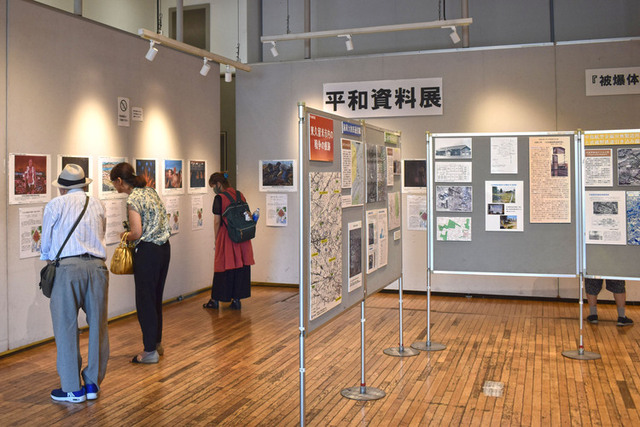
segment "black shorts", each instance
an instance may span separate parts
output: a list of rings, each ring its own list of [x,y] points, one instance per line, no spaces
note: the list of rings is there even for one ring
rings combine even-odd
[[[603,279],[585,279],[585,285],[586,293],[589,295],[598,295],[602,289]],[[606,289],[615,294],[626,293],[625,280],[616,280],[606,279]]]

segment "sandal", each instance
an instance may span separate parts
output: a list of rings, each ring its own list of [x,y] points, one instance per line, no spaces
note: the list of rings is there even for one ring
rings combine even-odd
[[[217,309],[219,308],[219,304],[218,301],[212,300],[211,299],[205,304],[203,304],[203,308],[212,309]]]

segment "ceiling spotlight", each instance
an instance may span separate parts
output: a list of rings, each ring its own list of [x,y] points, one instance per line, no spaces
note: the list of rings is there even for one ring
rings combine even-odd
[[[148,51],[145,56],[145,58],[149,61],[153,61],[158,52],[158,49],[154,47],[155,42],[152,40],[150,40],[150,46]]]
[[[452,30],[452,31],[449,36],[454,44],[455,44],[459,43],[461,39],[460,38],[457,32],[457,30],[455,26],[448,26],[443,28],[448,28]]]
[[[347,35],[340,35],[337,37],[344,37],[346,38],[345,42],[347,51],[352,51],[354,48],[352,38],[353,37],[349,34],[345,34]]]
[[[271,42],[272,46],[270,49],[271,53],[274,56],[272,57],[277,57],[279,55],[278,51],[276,47],[276,42],[273,41]]]
[[[225,82],[229,83],[230,82],[232,81],[232,75],[229,64],[228,66],[227,64],[225,74]]]
[[[208,64],[208,60],[205,56],[205,58],[203,58],[203,65],[200,71],[200,73],[202,76],[206,76],[210,70],[210,65]]]

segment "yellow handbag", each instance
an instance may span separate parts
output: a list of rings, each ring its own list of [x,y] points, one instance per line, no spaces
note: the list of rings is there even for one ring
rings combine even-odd
[[[110,265],[110,271],[114,274],[133,274],[133,243],[126,241],[128,233],[124,233],[118,246],[115,250]]]

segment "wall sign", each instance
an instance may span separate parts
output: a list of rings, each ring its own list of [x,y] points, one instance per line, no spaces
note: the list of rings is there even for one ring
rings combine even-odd
[[[333,153],[334,139],[333,120],[328,118],[311,114],[309,115],[310,135],[310,160],[314,161],[333,162]]]
[[[426,78],[422,79],[370,81],[361,82],[325,83],[323,87],[323,110],[329,112],[352,118],[439,115],[443,114],[442,78]]]
[[[625,68],[591,69],[585,70],[586,96],[613,95],[619,95],[640,94],[640,67],[627,67]]]

